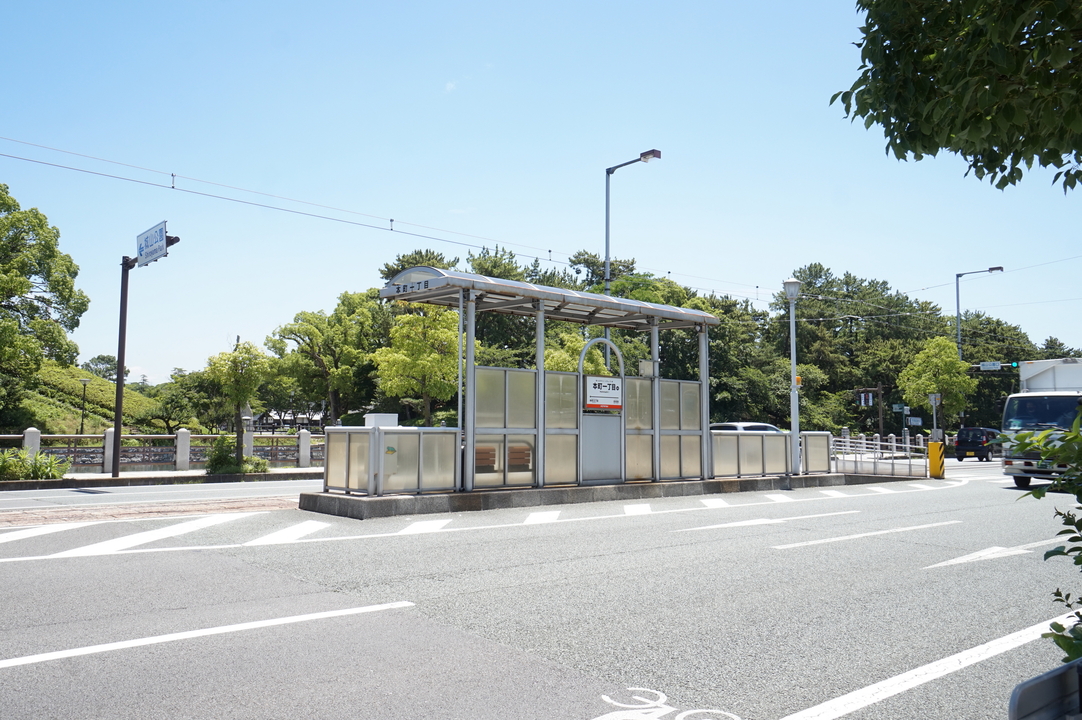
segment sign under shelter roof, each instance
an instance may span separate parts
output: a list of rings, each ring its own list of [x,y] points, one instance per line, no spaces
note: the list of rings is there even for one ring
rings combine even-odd
[[[719,325],[721,320],[704,311],[534,284],[430,267],[422,266],[403,271],[389,281],[380,292],[380,298],[458,307],[463,289],[474,293],[477,311],[524,315],[535,315],[542,306],[548,319],[648,332],[655,324],[660,329],[670,329]]]

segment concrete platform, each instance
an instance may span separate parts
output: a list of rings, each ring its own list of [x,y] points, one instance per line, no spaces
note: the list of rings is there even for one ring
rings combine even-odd
[[[783,490],[918,480],[924,477],[824,474],[791,477],[778,476],[659,482],[636,482],[613,485],[573,486],[542,488],[482,490],[465,493],[451,493],[372,496],[340,493],[300,493],[299,509],[325,514],[356,519],[409,515],[444,513],[609,501],[636,500],[667,497],[698,496],[727,493]]]

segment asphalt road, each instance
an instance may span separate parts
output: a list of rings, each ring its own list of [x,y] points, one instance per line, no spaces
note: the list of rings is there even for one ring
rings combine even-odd
[[[1049,600],[1053,588],[1071,589],[1077,575],[1069,561],[1041,559],[1059,531],[1052,509],[1068,507],[1067,498],[1024,499],[993,463],[954,462],[945,481],[922,480],[822,489],[561,506],[357,521],[285,509],[163,514],[14,525],[0,531],[0,707],[4,718],[489,718],[806,720],[810,718],[1003,718],[1013,685],[1058,665],[1060,654],[1039,632],[1062,608]]]

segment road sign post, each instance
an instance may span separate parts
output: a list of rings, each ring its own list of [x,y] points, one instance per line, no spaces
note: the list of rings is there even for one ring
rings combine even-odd
[[[181,238],[166,235],[166,223],[163,221],[149,230],[137,236],[137,258],[122,256],[122,271],[116,381],[114,428],[112,441],[111,474],[115,479],[120,477],[120,461],[123,414],[123,395],[125,380],[126,321],[128,298],[128,276],[131,269],[148,264],[167,255],[167,248],[179,242]]]

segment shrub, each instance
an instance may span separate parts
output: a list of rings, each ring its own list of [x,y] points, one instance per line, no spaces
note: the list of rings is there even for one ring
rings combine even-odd
[[[206,466],[207,475],[226,474],[242,474],[267,472],[268,462],[264,458],[249,456],[243,457],[243,466],[237,466],[235,462],[235,448],[236,436],[231,434],[217,436],[208,455]]]
[[[69,462],[57,456],[42,453],[38,453],[32,456],[24,449],[10,449],[0,453],[0,481],[52,479],[61,479],[71,466]]]

